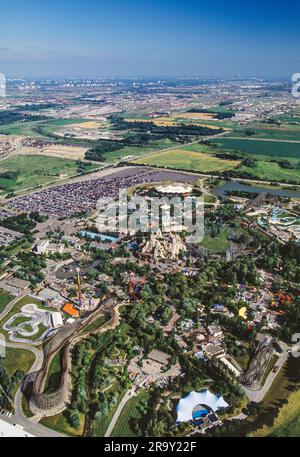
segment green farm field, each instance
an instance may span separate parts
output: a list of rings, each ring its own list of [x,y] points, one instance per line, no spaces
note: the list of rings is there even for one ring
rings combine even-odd
[[[5,193],[19,191],[29,188],[34,188],[67,177],[75,175],[78,173],[78,169],[76,161],[38,155],[34,156],[25,156],[20,155],[4,160],[0,162],[0,189]],[[17,173],[16,176],[8,177],[2,175],[7,172],[13,172]],[[86,171],[92,170],[97,167],[91,164],[86,166]]]
[[[17,122],[0,126],[0,134],[15,135],[26,136],[30,136],[36,139],[45,139],[42,135],[38,134],[35,130],[35,127],[41,122],[39,121],[29,121],[27,122]]]
[[[193,119],[191,118],[189,119],[181,117],[178,113],[178,117],[170,118],[170,120],[174,119],[177,123],[192,124],[205,126],[209,127],[213,127],[222,128],[230,130],[234,129],[237,125],[237,123],[233,121],[229,120],[219,120],[197,119]]]
[[[14,297],[9,294],[6,292],[2,290],[0,290],[0,314],[3,311],[6,306]]]
[[[296,183],[300,182],[300,170],[299,166],[300,158],[299,153],[300,143],[291,143],[257,140],[229,139],[223,138],[212,140],[215,147],[205,144],[192,144],[148,155],[134,160],[133,163],[164,167],[206,173],[221,173],[225,171],[234,171],[237,176],[250,175],[255,179],[278,182],[292,182]],[[225,160],[214,155],[221,152],[232,153],[233,151],[241,155],[241,160]],[[241,162],[242,158],[251,157],[256,160],[254,167],[245,166]],[[274,160],[288,160],[294,168],[283,168]]]
[[[141,147],[129,146],[125,147],[121,149],[105,153],[105,162],[112,162],[122,160],[128,156],[139,157],[144,155],[150,153],[158,151],[176,146],[177,144],[173,142],[168,139],[163,139],[157,140],[151,142],[146,146]]]
[[[237,160],[224,160],[214,156],[208,152],[208,148],[203,145],[194,145],[192,149],[190,146],[162,152],[140,158],[134,161],[136,163],[148,165],[152,165],[171,168],[208,173],[211,172],[222,172],[227,170],[231,170],[238,166],[240,162]]]
[[[279,128],[269,128],[271,129],[263,128],[258,128],[254,127],[254,129],[250,128],[246,130],[239,130],[231,132],[229,136],[242,138],[249,139],[249,136],[244,133],[249,130],[254,132],[254,134],[250,136],[250,138],[257,139],[270,139],[284,141],[299,141],[300,144],[300,128],[295,130]]]
[[[33,121],[17,122],[5,125],[0,125],[0,133],[5,134],[25,136],[30,136],[36,139],[48,139],[47,133],[52,133],[59,127],[66,125],[78,123],[87,121],[84,119],[54,119],[56,120],[42,121]],[[42,126],[44,134],[37,131],[37,127]]]
[[[246,139],[238,139],[223,138],[211,140],[212,142],[222,147],[222,149],[229,149],[243,152],[248,154],[257,156],[261,155],[266,156],[270,156],[273,158],[296,158],[300,160],[300,143],[279,142],[275,141],[254,140]]]

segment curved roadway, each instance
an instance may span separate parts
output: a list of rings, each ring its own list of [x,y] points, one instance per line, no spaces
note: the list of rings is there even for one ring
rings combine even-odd
[[[35,436],[42,437],[61,437],[65,436],[46,427],[40,424],[32,422],[33,421],[24,414],[22,406],[22,398],[23,396],[20,385],[15,395],[14,402],[15,413],[9,418],[5,416],[1,416],[1,419],[9,423],[13,424],[17,424],[23,427],[25,431]],[[40,369],[42,365],[43,359],[43,351],[34,347],[29,346],[24,344],[17,344],[5,342],[0,339],[0,345],[11,348],[16,349],[22,349],[30,351],[35,355],[35,360],[33,364],[28,373],[29,374]]]

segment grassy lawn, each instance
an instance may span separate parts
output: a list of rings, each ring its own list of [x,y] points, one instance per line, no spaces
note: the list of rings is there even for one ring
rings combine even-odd
[[[115,411],[115,409],[111,410],[106,417],[100,420],[95,420],[93,421],[93,425],[92,436],[95,437],[102,437],[104,436],[107,429]]]
[[[64,412],[57,415],[49,417],[45,417],[41,419],[40,424],[44,425],[58,432],[72,436],[82,436],[84,428],[84,415],[83,415],[79,413],[80,419],[80,425],[79,429],[75,429],[71,427],[71,426],[68,422]]]
[[[270,374],[278,359],[278,356],[275,354],[273,354],[269,361],[269,362],[262,377],[261,382],[261,386],[263,386],[264,385],[267,378],[269,374]]]
[[[56,353],[51,362],[50,365],[47,375],[47,379],[46,379],[44,392],[46,393],[50,393],[54,392],[59,388],[61,380],[62,362],[63,350],[61,350]]]
[[[245,355],[238,356],[234,356],[234,358],[244,371],[246,371],[249,365],[251,358],[249,354],[245,354]]]
[[[150,165],[186,170],[203,172],[207,173],[212,172],[221,172],[234,169],[240,162],[237,160],[226,160],[216,157],[209,153],[207,153],[207,147],[204,145],[195,145],[192,151],[190,146],[184,147],[168,151],[158,153],[138,159],[134,162],[141,164]]]
[[[30,318],[23,316],[18,316],[20,317],[16,317],[13,321],[13,324],[15,327],[19,325],[29,321],[30,319]]]
[[[33,417],[35,415],[31,412],[27,398],[23,395],[22,398],[22,409],[24,413],[27,418]]]
[[[283,426],[277,429],[271,436],[280,437],[300,437],[300,416],[296,418],[286,426]]]
[[[3,311],[6,306],[14,297],[12,296],[8,293],[2,290],[0,292],[0,314]]]
[[[205,235],[203,241],[203,246],[209,250],[213,252],[225,251],[227,248],[229,244],[228,239],[227,240],[230,231],[228,228],[224,228],[226,229],[222,230],[218,237],[213,238],[209,236]]]
[[[246,173],[244,172],[250,173],[254,176],[262,180],[279,181],[288,181],[292,180],[293,181],[300,182],[300,169],[290,169],[282,168],[279,164],[267,161],[258,161],[255,167],[250,167],[242,166],[236,171],[239,173]]]
[[[48,328],[42,324],[40,324],[38,328],[38,330],[34,335],[25,337],[21,335],[18,335],[17,338],[24,339],[24,338],[28,340],[33,342],[39,339],[45,332]],[[25,329],[25,331],[30,332],[32,331],[32,327],[29,325],[23,329]]]
[[[286,367],[281,370],[275,379],[270,389],[263,402],[264,406],[276,405],[281,400],[285,400],[287,403],[282,406],[272,428],[265,426],[253,434],[255,436],[267,436],[279,434],[284,434],[284,430],[288,430],[290,434],[289,436],[299,436],[300,432],[299,416],[300,414],[300,383],[298,382],[299,378],[299,360],[291,357],[288,362]],[[299,435],[293,435],[290,433],[296,433]]]
[[[108,315],[105,315],[98,317],[95,321],[90,324],[84,329],[84,333],[88,333],[93,332],[97,330],[110,319],[110,316]]]
[[[6,367],[11,377],[19,370],[23,371],[27,374],[35,361],[35,357],[33,353],[24,349],[8,348],[7,346],[6,351],[6,356],[4,360],[5,367]],[[13,397],[21,384],[18,382],[15,387],[13,393]]]
[[[92,421],[92,436],[95,437],[103,437],[110,423],[117,408],[119,403],[125,394],[126,393],[124,390],[123,394],[120,395],[118,403],[114,407],[109,410],[108,415],[101,419]],[[104,395],[108,394],[112,391],[110,389],[106,391]]]
[[[141,419],[142,413],[140,412],[139,407],[141,401],[148,400],[149,396],[148,392],[142,392],[136,397],[131,398],[127,403],[124,408],[121,415],[120,415],[115,427],[113,430],[112,435],[114,437],[135,437],[137,436],[132,429],[130,425],[133,418]]]
[[[34,354],[30,351],[23,349],[9,348],[9,346],[6,350],[5,365],[11,376],[13,376],[17,370],[21,370],[28,373],[35,360]]]
[[[0,164],[0,185],[2,192],[6,193],[10,192],[19,191],[29,188],[35,188],[63,178],[75,175],[78,173],[77,161],[44,156],[40,155],[32,156],[21,155],[4,160]],[[14,178],[1,177],[4,172],[16,172],[17,174]],[[91,165],[89,169],[93,169],[95,166]]]

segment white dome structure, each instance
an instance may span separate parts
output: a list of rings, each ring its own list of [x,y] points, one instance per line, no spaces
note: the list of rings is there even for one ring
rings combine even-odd
[[[194,408],[198,405],[206,405],[210,408],[215,412],[221,408],[225,408],[229,406],[224,400],[222,396],[216,395],[212,393],[208,390],[202,392],[196,392],[192,391],[184,398],[180,399],[179,403],[177,407],[177,422],[186,422],[193,421],[193,412]]]

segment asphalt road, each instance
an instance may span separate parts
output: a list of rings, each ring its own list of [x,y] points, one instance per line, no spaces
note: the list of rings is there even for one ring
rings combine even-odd
[[[17,301],[18,301],[23,297],[27,295],[28,294],[21,294],[9,302],[0,314],[0,321],[9,313]]]
[[[288,356],[289,355],[287,351],[284,351],[279,357],[275,365],[280,367],[279,368],[275,374],[272,370],[271,370],[262,388],[258,390],[251,390],[245,387],[243,387],[246,394],[249,400],[250,401],[254,401],[252,402],[258,403],[262,401],[269,390],[276,377],[279,373],[283,366],[287,360]]]
[[[24,414],[22,406],[22,396],[21,385],[16,393],[14,400],[15,413],[9,418],[4,416],[0,416],[4,420],[12,424],[17,424],[23,427],[25,431],[35,436],[42,437],[61,437],[65,436],[38,423],[40,416],[34,416],[29,418]],[[28,374],[39,370],[43,363],[44,356],[43,351],[33,346],[21,343],[7,342],[0,340],[0,344],[3,346],[18,349],[23,349],[31,351],[35,356],[35,360]],[[104,325],[105,331],[109,328],[113,328],[119,324],[119,318],[118,306],[114,308],[113,319],[109,323]],[[2,318],[5,317],[12,308],[15,302],[21,298],[18,297],[11,301],[2,312]],[[112,306],[114,302],[111,298],[107,298],[102,305],[103,307]]]
[[[20,386],[16,393],[14,400],[15,413],[10,417],[0,416],[1,419],[11,424],[17,424],[23,427],[25,431],[35,436],[42,437],[61,437],[65,436],[46,427],[40,424],[32,422],[24,413],[22,407],[22,392]],[[35,360],[28,374],[38,370],[41,366],[43,361],[43,352],[35,347],[31,347],[27,345],[23,344],[5,343],[0,340],[0,344],[7,346],[5,347],[24,349],[31,351],[35,356]]]

